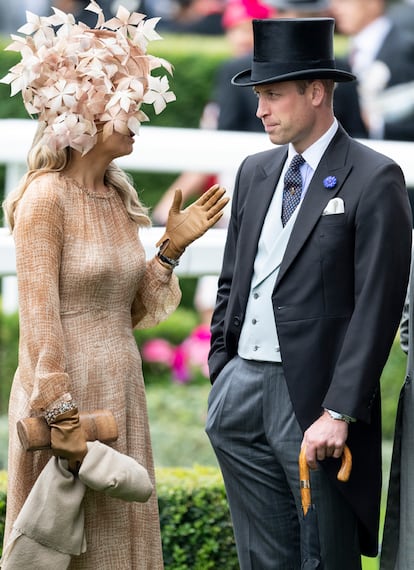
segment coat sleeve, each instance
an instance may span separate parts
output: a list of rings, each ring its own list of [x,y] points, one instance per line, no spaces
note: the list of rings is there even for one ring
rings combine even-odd
[[[410,266],[412,225],[410,208],[403,175],[400,168],[394,163],[388,161],[376,168],[362,192],[355,217],[354,274],[354,309],[342,345],[330,386],[324,399],[323,406],[369,422],[371,407],[379,389],[378,380],[388,357],[401,317],[406,292]]]

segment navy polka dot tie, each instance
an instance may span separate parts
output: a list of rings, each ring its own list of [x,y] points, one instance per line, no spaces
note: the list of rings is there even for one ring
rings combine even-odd
[[[302,190],[302,179],[299,167],[305,163],[305,161],[301,154],[296,154],[293,158],[285,175],[284,182],[282,210],[282,223],[284,227],[300,202]]]

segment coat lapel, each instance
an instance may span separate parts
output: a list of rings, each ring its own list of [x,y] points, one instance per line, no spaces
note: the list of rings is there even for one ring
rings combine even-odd
[[[276,287],[277,287],[301,249],[320,218],[328,202],[337,195],[345,181],[351,168],[350,164],[346,164],[346,159],[349,143],[348,135],[340,128],[325,152],[312,179],[300,209],[286,249],[277,280]],[[335,176],[338,182],[334,188],[329,189],[324,186],[324,179],[329,176]]]

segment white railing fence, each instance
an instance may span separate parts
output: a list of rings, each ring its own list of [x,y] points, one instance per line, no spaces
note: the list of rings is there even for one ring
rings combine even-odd
[[[143,126],[136,140],[133,153],[117,160],[120,166],[129,171],[137,171],[178,173],[189,170],[210,173],[216,173],[224,180],[232,180],[240,163],[246,155],[273,147],[265,133],[254,133],[157,127]],[[25,170],[26,158],[36,127],[36,121],[21,119],[2,119],[0,123],[0,163],[6,166],[5,192],[8,193],[15,186]],[[204,236],[192,244],[184,254],[176,273],[183,276],[197,276],[205,274],[217,274],[220,270],[226,231],[222,229],[212,229]],[[13,241],[7,229],[0,227],[0,276],[2,283],[3,311],[11,312],[17,309],[16,273]],[[394,159],[403,168],[408,187],[414,187],[414,143],[391,141],[380,141],[362,140],[363,143]],[[148,257],[155,253],[155,244],[162,233],[162,227],[141,231],[141,238],[144,244]]]

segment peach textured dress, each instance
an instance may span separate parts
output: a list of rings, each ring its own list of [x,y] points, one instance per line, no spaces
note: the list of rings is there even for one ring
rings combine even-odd
[[[177,306],[181,296],[177,278],[154,259],[146,261],[136,224],[131,221],[116,190],[110,188],[104,193],[94,193],[60,174],[43,174],[31,183],[18,205],[14,232],[19,288],[20,331],[19,364],[12,387],[9,408],[10,434],[8,472],[7,534],[36,478],[50,457],[50,451],[25,452],[20,445],[15,428],[17,420],[38,413],[66,392],[70,392],[78,404],[79,410],[109,409],[115,414],[120,437],[113,446],[146,466],[154,482],[154,471],[140,355],[133,334],[133,327],[149,327],[167,317]],[[85,517],[87,553],[74,558],[69,569],[108,570],[157,570],[163,568],[157,501],[155,493],[146,504],[124,502],[87,489],[85,497]]]

